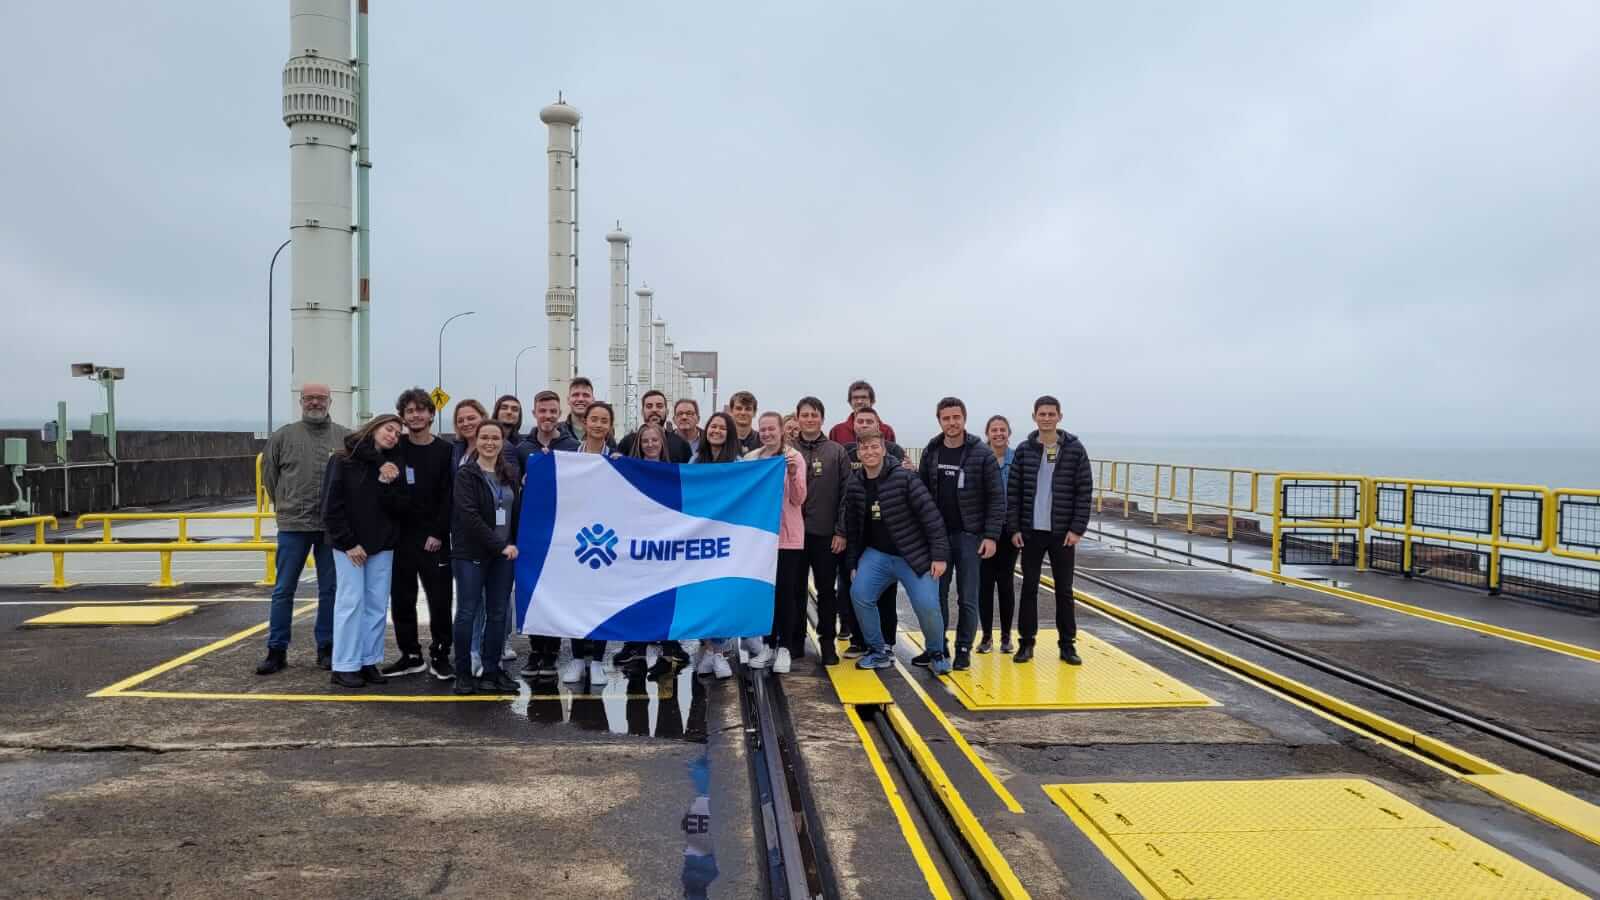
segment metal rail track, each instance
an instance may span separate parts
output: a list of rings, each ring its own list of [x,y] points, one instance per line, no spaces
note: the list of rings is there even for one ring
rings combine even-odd
[[[1264,649],[1303,665],[1437,716],[1473,729],[1593,776],[1600,776],[1600,761],[1552,744],[1526,732],[1482,717],[1454,705],[1365,674],[1348,667],[1298,649],[1284,642],[1177,605],[1143,591],[1093,573],[1078,571],[1075,576],[1247,643]]]
[[[739,678],[756,833],[760,840],[763,866],[762,880],[765,896],[779,900],[835,900],[839,895],[824,843],[816,838],[821,833],[804,766],[796,748],[787,706],[780,684],[764,670],[743,669]]]

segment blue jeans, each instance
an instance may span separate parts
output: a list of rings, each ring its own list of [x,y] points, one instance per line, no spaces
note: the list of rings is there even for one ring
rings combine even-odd
[[[939,606],[937,584],[931,573],[917,575],[903,557],[887,555],[870,547],[864,550],[858,562],[851,588],[851,597],[858,625],[867,646],[874,650],[887,650],[878,616],[879,597],[885,588],[897,581],[905,590],[921,627],[926,649],[931,652],[943,653],[945,649],[943,622]]]
[[[356,672],[366,666],[376,666],[383,660],[394,552],[390,550],[369,555],[364,565],[357,566],[345,552],[334,550],[334,557],[337,574],[337,594],[334,613],[333,659],[331,668],[336,672]]]
[[[487,622],[486,608],[480,608],[473,621],[471,656],[481,660],[483,639]],[[508,590],[506,598],[504,618],[505,622],[502,649],[510,643],[511,638],[515,632],[514,596]]]
[[[470,676],[474,623],[481,612],[485,620],[480,656],[483,677],[492,677],[501,670],[501,659],[506,632],[506,615],[513,582],[514,563],[500,555],[488,561],[457,559],[452,560],[456,589],[456,606],[454,624],[454,665],[458,674]]]
[[[271,596],[267,649],[287,650],[291,637],[291,620],[296,589],[309,554],[315,554],[318,589],[318,605],[314,629],[315,644],[320,649],[333,645],[333,624],[336,593],[336,573],[332,550],[324,541],[324,533],[319,531],[279,531],[276,536],[276,580]]]
[[[970,649],[978,627],[980,568],[978,552],[981,536],[952,529],[946,533],[952,557],[945,573],[938,581],[938,598],[944,630],[950,630],[948,594],[952,582],[958,579],[958,616],[955,623],[956,637],[955,645],[959,649]]]

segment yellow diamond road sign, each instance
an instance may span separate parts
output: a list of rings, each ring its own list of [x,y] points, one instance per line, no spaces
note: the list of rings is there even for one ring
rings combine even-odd
[[[450,400],[450,396],[440,387],[436,387],[431,391],[430,396],[436,411],[443,411]]]

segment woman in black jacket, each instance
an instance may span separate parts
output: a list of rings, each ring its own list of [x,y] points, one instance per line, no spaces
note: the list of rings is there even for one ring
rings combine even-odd
[[[503,671],[501,659],[507,627],[506,619],[517,554],[516,539],[521,506],[521,474],[506,445],[510,426],[488,419],[478,426],[473,450],[457,470],[454,483],[451,551],[457,601],[454,623],[455,694],[468,695],[481,688],[492,692],[517,693],[520,685]],[[474,619],[481,611],[485,618],[481,652],[482,677],[474,678],[470,654]]]
[[[331,682],[341,687],[356,688],[389,680],[377,669],[383,658],[393,557],[408,499],[400,474],[397,451],[404,424],[396,415],[379,415],[345,439],[345,448],[330,457],[324,477],[323,515],[326,538],[333,548],[337,578]]]

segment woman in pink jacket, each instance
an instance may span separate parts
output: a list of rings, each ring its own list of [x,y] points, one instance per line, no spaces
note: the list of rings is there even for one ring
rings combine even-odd
[[[802,507],[806,497],[806,480],[802,455],[785,442],[783,416],[776,412],[765,412],[759,417],[757,430],[762,446],[744,455],[746,460],[785,456],[786,467],[779,535],[779,553],[775,586],[775,609],[773,634],[767,639],[777,650],[771,669],[776,673],[788,673],[793,658],[803,657],[805,641],[806,575],[805,537]]]

